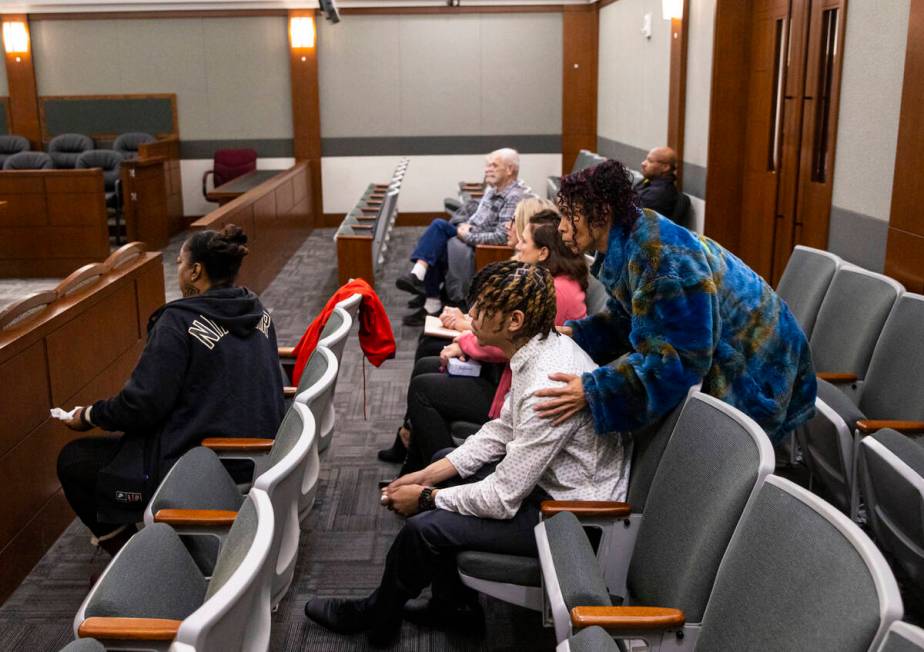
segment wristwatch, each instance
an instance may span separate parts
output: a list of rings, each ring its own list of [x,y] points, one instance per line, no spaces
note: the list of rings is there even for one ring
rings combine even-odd
[[[418,500],[418,511],[421,512],[432,510],[436,508],[435,501],[432,494],[435,489],[428,487],[422,490]]]

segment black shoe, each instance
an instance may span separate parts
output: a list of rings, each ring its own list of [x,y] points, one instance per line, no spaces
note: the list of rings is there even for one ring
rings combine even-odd
[[[423,282],[411,273],[409,272],[400,276],[396,280],[395,284],[398,289],[413,294],[425,296],[425,291]]]
[[[425,295],[418,295],[413,298],[407,303],[407,307],[411,309],[415,309],[422,308],[425,302]]]
[[[402,317],[402,322],[405,326],[414,327],[419,327],[424,325],[427,316],[438,316],[440,312],[434,313],[429,313],[423,308],[420,309],[412,313],[410,313]]]
[[[404,619],[419,626],[431,627],[446,630],[465,632],[475,635],[482,635],[485,629],[484,614],[479,602],[465,603],[452,603],[436,600],[432,599],[419,599],[408,601],[402,609],[402,615]]]
[[[337,633],[350,634],[368,630],[375,624],[370,616],[369,600],[365,599],[314,598],[306,602],[304,609],[307,617],[326,628]]]
[[[399,434],[396,434],[395,440],[393,444],[390,448],[379,450],[377,454],[378,459],[384,462],[395,463],[403,463],[407,454],[407,450]]]

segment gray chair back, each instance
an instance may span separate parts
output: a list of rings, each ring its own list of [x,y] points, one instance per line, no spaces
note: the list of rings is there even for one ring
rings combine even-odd
[[[11,134],[7,135],[0,135],[0,166],[1,168],[7,158],[15,154],[29,150],[30,145],[29,140],[22,136]]]
[[[735,650],[837,650],[841,652],[862,652],[879,644],[891,622],[902,616],[902,604],[897,584],[882,554],[857,525],[822,499],[782,478],[770,476],[747,509],[722,561],[702,624],[696,650],[704,652]]]
[[[883,429],[861,440],[859,450],[859,480],[861,493],[866,501],[868,522],[879,545],[892,556],[917,593],[924,591],[924,447],[907,436],[890,429]]]
[[[665,450],[685,404],[685,400],[659,421],[652,425],[639,431],[632,433],[632,457],[627,495],[627,501],[632,507],[634,512],[644,512],[650,487]]]
[[[53,169],[54,164],[50,156],[46,152],[30,151],[22,151],[9,156],[3,161],[3,170],[30,170]]]
[[[157,139],[152,135],[144,132],[128,132],[117,137],[113,143],[113,150],[119,153],[125,158],[136,158],[138,150],[140,145],[153,142]]]
[[[330,315],[319,337],[319,343],[333,351],[339,363],[342,358],[342,354],[352,321],[348,313],[341,308],[337,307]]]
[[[812,357],[816,371],[855,373],[861,380],[865,376],[873,350],[895,300],[904,292],[904,288],[896,281],[886,276],[874,273],[852,265],[842,265],[835,273],[820,306],[810,340]]]
[[[683,610],[688,623],[700,622],[721,559],[747,501],[773,469],[774,457],[769,439],[756,423],[738,410],[710,396],[697,392],[685,404],[656,471],[646,500],[644,514],[627,577],[629,604],[669,606]]]
[[[49,142],[47,150],[49,154],[54,162],[55,168],[62,169],[72,169],[76,167],[77,159],[81,153],[94,149],[94,144],[91,138],[82,134],[70,133],[57,135]]]
[[[105,652],[106,648],[98,641],[92,638],[82,638],[71,642],[59,650],[59,652]]]
[[[294,406],[290,406],[285,415],[276,432],[272,448],[270,452],[268,463],[268,468],[273,467],[289,453],[298,441],[303,429],[303,421],[299,412]]]
[[[835,272],[841,263],[840,257],[825,251],[808,247],[797,245],[791,254],[777,287],[777,294],[784,300],[799,323],[807,337],[811,336],[822,301]]]
[[[103,173],[105,193],[115,192],[116,183],[120,175],[120,167],[123,157],[117,151],[111,150],[88,150],[78,156],[75,167],[77,169],[84,169],[101,168]]]
[[[221,589],[228,581],[241,564],[252,544],[257,531],[258,523],[257,512],[252,500],[245,500],[241,506],[224,542],[217,560],[214,571],[206,591],[205,600],[207,600]]]
[[[593,152],[582,148],[575,159],[571,172],[574,173],[585,169],[591,167],[599,162],[595,160],[595,156]]]
[[[585,303],[588,317],[601,312],[606,309],[609,296],[605,286],[597,278],[592,275],[588,275],[588,287],[585,293]]]
[[[890,627],[881,645],[876,652],[919,652],[924,650],[924,630],[909,623],[900,621],[896,621]]]

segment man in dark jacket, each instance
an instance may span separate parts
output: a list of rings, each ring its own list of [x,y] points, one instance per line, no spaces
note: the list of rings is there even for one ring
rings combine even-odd
[[[74,510],[104,548],[113,535],[132,530],[157,485],[178,458],[206,437],[272,437],[285,414],[276,337],[271,317],[253,292],[230,285],[230,280],[220,278],[226,269],[207,257],[219,255],[198,243],[199,233],[184,245],[178,261],[183,298],[168,303],[153,314],[148,323],[148,342],[128,382],[118,394],[82,409],[66,424],[79,431],[97,427],[107,431],[125,433],[120,437],[96,437],[75,440],[63,448],[58,461],[58,471],[64,492]],[[235,243],[219,242],[223,235],[215,234],[209,242],[212,248],[233,248]],[[198,250],[206,262],[192,262]],[[206,270],[210,265],[218,279],[210,279]]]
[[[635,185],[634,189],[638,195],[640,207],[651,209],[668,218],[673,220],[675,207],[679,193],[675,185],[676,155],[673,149],[666,147],[660,147],[650,150],[641,164],[643,178]]]

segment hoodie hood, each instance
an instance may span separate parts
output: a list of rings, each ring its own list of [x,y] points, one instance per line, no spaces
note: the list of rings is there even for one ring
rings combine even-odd
[[[264,320],[265,310],[256,294],[245,288],[237,287],[229,288],[213,288],[203,294],[182,298],[169,302],[153,313],[148,323],[149,332],[157,320],[167,311],[177,311],[190,319],[200,315],[219,324],[237,336],[247,336]]]

